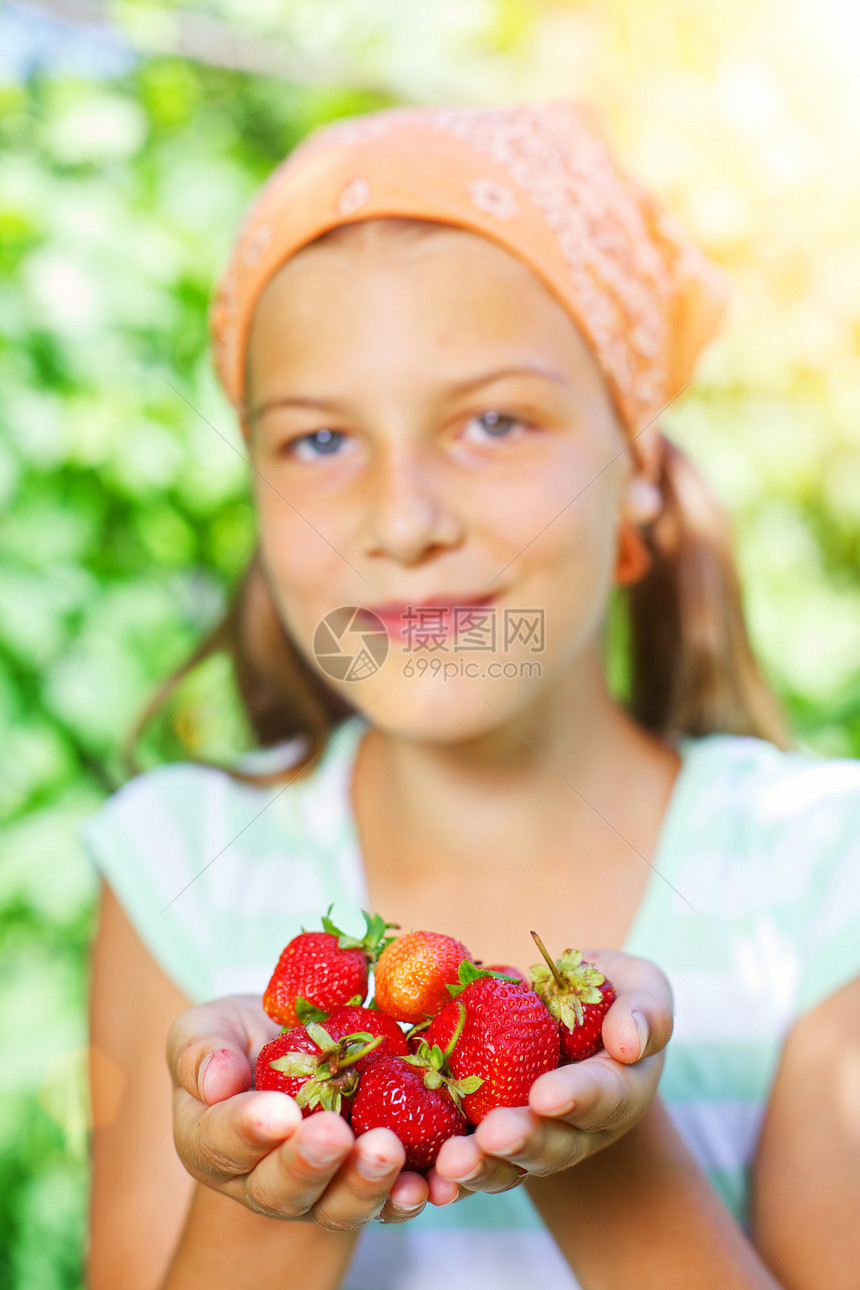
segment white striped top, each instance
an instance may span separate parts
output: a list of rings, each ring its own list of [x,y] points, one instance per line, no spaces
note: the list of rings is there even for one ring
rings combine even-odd
[[[726,1205],[746,1231],[751,1162],[784,1039],[792,1021],[860,973],[860,762],[780,749],[754,738],[719,734],[676,741],[682,760],[652,862],[653,871],[623,949],[659,963],[675,993],[676,1021],[660,1085],[661,1096],[684,1139]],[[368,898],[349,794],[354,758],[367,723],[355,716],[338,727],[310,775],[290,785],[261,788],[239,784],[222,772],[187,763],[161,766],[130,781],[84,822],[81,835],[86,852],[111,886],[145,945],[166,974],[195,1002],[231,993],[263,991],[282,948],[302,926],[313,929],[330,903],[341,926],[358,930]],[[444,1268],[445,1290],[511,1290],[542,1283],[573,1290],[577,1285],[522,1188],[497,1196],[475,1196],[441,1209],[428,1206],[417,1220],[395,1228],[371,1224],[364,1230],[344,1286],[350,1290],[426,1290]],[[299,740],[243,758],[242,766],[263,769],[294,763],[303,747]]]

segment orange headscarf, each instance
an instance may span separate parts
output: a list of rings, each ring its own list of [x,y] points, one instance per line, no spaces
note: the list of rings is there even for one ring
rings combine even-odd
[[[729,301],[725,278],[683,234],[673,217],[617,166],[592,107],[576,99],[493,107],[397,107],[316,128],[272,174],[246,214],[211,309],[210,321],[216,371],[247,432],[244,403],[245,350],[253,310],[267,280],[295,251],[335,225],[383,216],[409,216],[460,226],[493,239],[526,263],[576,321],[604,372],[612,399],[632,440],[690,380],[698,354],[717,332]]]

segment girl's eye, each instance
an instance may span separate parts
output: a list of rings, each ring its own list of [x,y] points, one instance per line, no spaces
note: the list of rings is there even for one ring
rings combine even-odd
[[[300,461],[313,461],[325,456],[341,455],[338,451],[339,443],[347,437],[341,432],[323,428],[298,437],[285,444],[282,450],[283,453]],[[299,450],[305,448],[304,452]]]
[[[502,413],[495,410],[488,410],[471,418],[468,425],[483,423],[485,429],[490,439],[510,439],[514,437],[510,432],[513,426],[524,427],[525,423],[520,418]],[[482,441],[486,442],[486,437],[482,437]]]
[[[297,437],[282,445],[281,454],[302,462],[318,461],[324,457],[344,456],[342,445],[349,442],[349,436],[340,431],[321,428]],[[512,431],[514,427],[525,428],[525,423],[520,418],[493,410],[488,410],[471,418],[467,425],[483,424],[484,434],[479,437],[479,442],[490,440],[511,440],[516,437]]]

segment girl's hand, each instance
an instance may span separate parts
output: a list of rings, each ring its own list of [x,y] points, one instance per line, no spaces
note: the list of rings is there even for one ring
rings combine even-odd
[[[307,1220],[333,1231],[353,1230],[380,1216],[385,1222],[400,1222],[419,1213],[428,1198],[427,1182],[418,1174],[401,1171],[406,1157],[402,1146],[391,1130],[379,1128],[362,1135],[358,1143],[343,1117],[327,1110],[304,1118],[292,1097],[273,1091],[250,1091],[256,1058],[262,1046],[280,1032],[280,1027],[266,1016],[256,995],[236,995],[192,1008],[180,1015],[170,1028],[166,1051],[174,1085],[174,1140],[182,1164],[195,1179],[260,1214],[284,1220]]]
[[[665,1047],[673,1030],[673,1002],[671,988],[663,972],[650,961],[613,950],[583,951],[583,958],[596,964],[615,987],[617,997],[604,1018],[602,1033],[605,1049],[591,1058],[550,1071],[532,1084],[528,1108],[499,1108],[489,1113],[473,1134],[446,1141],[428,1178],[431,1204],[443,1205],[473,1191],[501,1192],[532,1176],[544,1176],[568,1168],[618,1139],[641,1119],[654,1099],[663,1065]],[[642,1018],[637,1026],[634,1011]]]

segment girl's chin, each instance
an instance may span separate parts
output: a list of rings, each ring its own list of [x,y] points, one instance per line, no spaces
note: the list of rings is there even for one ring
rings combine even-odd
[[[367,706],[367,720],[389,734],[421,740],[457,741],[479,736],[497,728],[507,715],[512,719],[529,703],[529,691],[534,691],[535,681],[522,680],[431,676],[399,676],[395,681],[387,671],[393,660],[389,659],[379,673],[368,680],[340,686],[340,693],[361,712]]]

